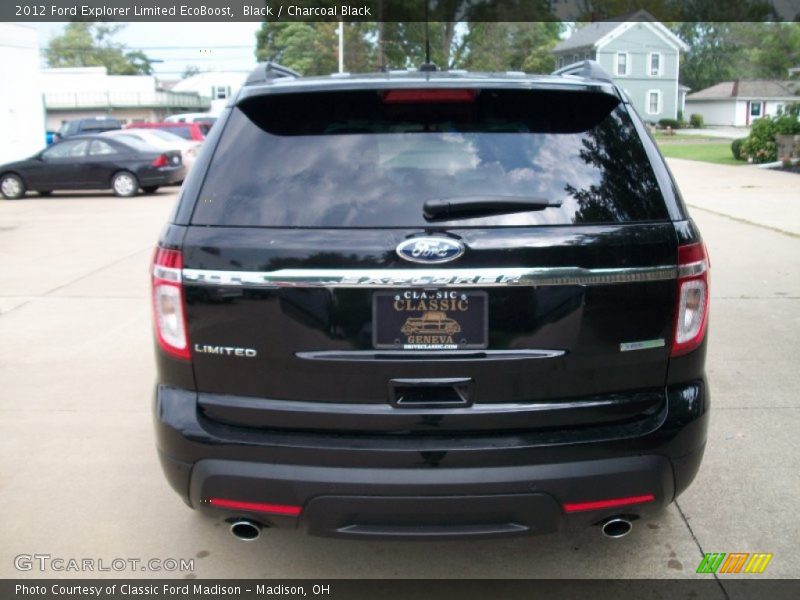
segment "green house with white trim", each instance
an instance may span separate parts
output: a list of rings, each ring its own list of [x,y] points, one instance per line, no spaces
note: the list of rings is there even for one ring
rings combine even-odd
[[[636,110],[645,121],[656,122],[665,118],[676,119],[678,111],[684,109],[685,97],[688,88],[679,85],[680,52],[689,49],[684,42],[646,11],[642,10],[627,16],[588,24],[575,31],[572,36],[556,45],[553,51],[555,55],[557,68],[588,59],[597,61],[612,77],[615,83],[626,92]]]

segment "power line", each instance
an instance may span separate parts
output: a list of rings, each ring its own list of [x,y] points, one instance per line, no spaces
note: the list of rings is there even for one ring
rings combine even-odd
[[[142,46],[130,47],[122,45],[122,47],[116,46],[92,48],[88,48],[84,46],[59,46],[58,51],[85,51],[98,50],[117,49],[125,51],[140,50],[153,50],[158,51],[181,50],[215,50],[226,49],[249,50],[253,50],[255,45],[216,46]],[[47,52],[48,48],[42,48],[39,52]]]

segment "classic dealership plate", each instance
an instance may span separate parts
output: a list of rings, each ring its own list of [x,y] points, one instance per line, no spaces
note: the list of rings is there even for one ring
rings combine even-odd
[[[421,290],[417,289],[388,292],[376,292],[373,297],[373,346],[378,349],[438,350],[482,349],[488,346],[488,297],[486,292],[448,289],[436,290]]]

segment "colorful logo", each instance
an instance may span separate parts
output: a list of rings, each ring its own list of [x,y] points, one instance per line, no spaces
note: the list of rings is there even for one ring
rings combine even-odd
[[[747,573],[762,574],[774,555],[770,553],[706,553],[698,567],[696,572],[705,574],[724,573],[732,574]]]

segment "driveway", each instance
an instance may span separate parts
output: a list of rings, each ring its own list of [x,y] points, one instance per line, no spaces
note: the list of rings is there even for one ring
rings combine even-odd
[[[800,370],[796,359],[800,334],[800,239],[795,234],[800,180],[765,175],[763,194],[735,183],[727,167],[674,161],[671,165],[708,243],[712,262],[712,313],[709,372],[714,410],[705,462],[694,485],[658,518],[637,525],[631,535],[617,542],[603,538],[597,530],[522,539],[438,543],[356,542],[307,537],[296,531],[272,530],[250,545],[234,540],[223,524],[197,516],[166,485],[155,456],[150,411],[154,366],[152,354],[147,271],[153,245],[176,197],[174,192],[123,200],[101,195],[62,195],[0,203],[0,501],[0,577],[81,577],[82,572],[17,572],[13,560],[19,554],[43,553],[62,558],[127,559],[194,558],[194,572],[172,573],[179,577],[362,577],[387,578],[454,577],[650,578],[693,577],[704,552],[774,552],[774,557],[763,577],[799,577],[800,454],[795,450],[800,428]],[[780,222],[723,216],[728,207],[770,201],[768,197],[781,198],[769,207],[787,206]],[[136,571],[88,573],[92,576],[158,577],[164,572]]]
[[[697,129],[691,128],[680,129],[680,134],[728,139],[744,138],[748,136],[750,132],[750,127],[716,126],[712,125],[706,127]]]

